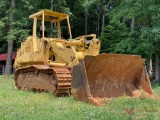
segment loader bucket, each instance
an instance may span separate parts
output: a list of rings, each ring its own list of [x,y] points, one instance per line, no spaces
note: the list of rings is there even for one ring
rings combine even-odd
[[[142,89],[145,92],[150,95],[154,95],[153,91],[152,90],[149,78],[144,65],[145,59],[142,59],[141,56],[132,55],[112,54],[99,54],[101,55],[93,56],[87,56],[77,65],[73,67],[73,73],[72,71],[73,76],[72,85],[72,93],[75,98],[76,99],[82,101],[89,101],[90,98],[107,98],[116,97],[124,95],[132,96],[133,95],[133,91]]]

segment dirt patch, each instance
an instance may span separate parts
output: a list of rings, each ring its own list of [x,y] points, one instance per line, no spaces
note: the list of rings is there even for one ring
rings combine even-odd
[[[156,96],[158,95],[151,95],[142,90],[136,90],[132,91],[132,92],[130,96],[126,95],[123,95],[127,97],[125,98],[131,99],[129,98],[134,98],[145,99],[145,98],[149,99],[160,100],[160,97]],[[104,97],[106,98],[93,97],[89,97],[87,102],[94,105],[102,107],[100,106],[103,106],[105,104],[109,104],[113,97],[109,98]]]
[[[142,99],[146,98],[153,99],[158,99],[160,98],[156,95],[153,95],[149,94],[146,92],[142,90],[136,90],[132,92],[132,96],[135,97]]]

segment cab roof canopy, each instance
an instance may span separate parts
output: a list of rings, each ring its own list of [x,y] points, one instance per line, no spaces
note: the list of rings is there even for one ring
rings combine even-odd
[[[57,22],[59,22],[68,18],[68,15],[66,14],[56,12],[49,10],[42,10],[38,12],[29,16],[29,18],[34,18],[35,17],[39,20],[43,20],[43,13],[44,15],[44,21]]]

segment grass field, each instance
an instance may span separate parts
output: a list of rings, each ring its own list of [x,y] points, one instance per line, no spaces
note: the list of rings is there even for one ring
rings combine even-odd
[[[61,97],[57,98],[52,95],[48,93],[27,92],[23,91],[18,91],[14,89],[13,82],[13,76],[6,78],[2,76],[0,76],[0,120],[120,120],[118,119],[125,120],[137,120],[141,119],[150,120],[159,120],[160,118],[160,100],[153,100],[145,98],[144,99],[132,98],[118,97],[120,98],[114,98],[110,100],[110,104],[106,104],[102,107],[99,107],[88,104],[83,102],[79,102],[75,100],[74,100],[73,96],[67,97]],[[155,84],[152,86],[155,93],[160,96],[160,86],[159,86]]]

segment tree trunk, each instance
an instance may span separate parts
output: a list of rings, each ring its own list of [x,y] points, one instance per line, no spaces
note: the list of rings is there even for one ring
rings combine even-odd
[[[6,75],[10,75],[11,74],[12,66],[12,59],[13,45],[13,39],[8,39],[8,43],[7,58],[6,62],[5,73]],[[14,11],[11,11],[9,18],[9,30],[10,32],[13,28],[14,15]],[[15,6],[15,1],[17,0],[11,0],[11,8],[13,8],[14,10]]]
[[[160,58],[159,60],[160,56],[157,54],[156,53],[156,57],[155,68],[156,66],[155,71],[155,81],[157,81],[157,83],[160,79],[160,63],[159,62]]]
[[[158,81],[160,77],[160,72],[159,74],[160,69],[160,65],[159,61],[160,57],[157,53],[156,58],[156,64],[155,62],[156,66],[156,68],[155,75],[156,73],[155,77],[156,81]],[[153,81],[153,75],[152,70],[153,72],[152,63],[152,53],[149,57],[149,62],[148,66],[149,64],[148,69],[149,76],[151,81]],[[145,27],[150,28],[151,26],[150,21],[150,17],[151,16],[147,15],[147,21],[146,19],[147,26]],[[160,48],[160,47],[157,43],[157,47],[156,45],[158,52],[159,54]],[[149,47],[146,49],[149,51],[151,51]]]
[[[44,4],[43,0],[40,2],[40,8],[44,9],[43,8],[43,2]]]
[[[102,18],[102,22],[101,31],[103,34],[103,30],[105,25],[104,26],[105,18],[105,13],[106,13],[104,9],[103,8]]]
[[[107,11],[106,10],[110,3],[110,0],[108,0],[101,6],[103,6],[102,13],[102,22],[101,31],[103,34],[103,30],[105,25],[105,16]]]
[[[135,31],[134,30],[135,22],[136,17],[135,16],[132,18],[131,25],[131,32]]]
[[[91,12],[90,15],[90,19],[91,17],[90,22],[89,29],[90,27],[89,32],[90,33],[94,33],[93,21],[92,14]]]
[[[152,56],[150,55],[148,62],[148,70],[149,76],[151,81],[153,81],[153,71],[152,60]]]
[[[87,35],[87,29],[88,19],[87,21],[88,18],[88,14],[87,16],[88,12],[88,7],[87,9],[88,5],[86,8],[85,19],[85,35]]]
[[[98,12],[99,12],[97,23],[97,37],[99,37],[100,33],[100,7]]]
[[[53,5],[54,1],[55,0],[51,0],[51,9],[52,11],[54,7],[54,3]]]
[[[51,30],[50,35],[53,36],[53,23],[51,21],[50,24]],[[54,4],[53,6],[54,0],[51,0],[51,10],[53,10],[54,6]]]
[[[76,11],[76,6],[77,0],[73,0],[72,3],[73,9],[73,13],[76,17],[77,9]],[[73,30],[72,32],[72,36],[78,35],[77,34],[77,30]],[[76,24],[76,22],[75,19],[74,21],[75,17],[73,17],[72,25],[74,25]],[[72,26],[73,28],[74,29],[78,29],[76,27]]]
[[[155,68],[156,66],[155,71],[155,81],[157,81],[157,83],[160,79],[160,53],[159,55],[160,51],[160,45],[158,43],[157,45],[157,51],[158,51],[156,55]]]

